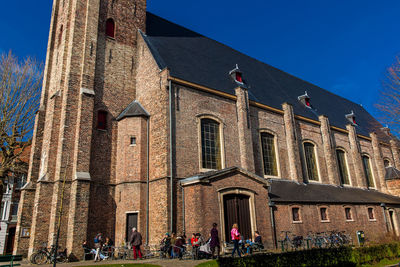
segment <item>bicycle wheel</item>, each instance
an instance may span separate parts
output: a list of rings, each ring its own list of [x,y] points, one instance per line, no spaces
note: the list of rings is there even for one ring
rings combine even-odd
[[[48,259],[48,257],[46,253],[42,252],[38,252],[35,257],[34,259],[35,263],[39,265],[47,263]]]
[[[30,259],[29,259],[32,264],[36,264],[35,257],[37,256],[37,252],[33,253],[30,257]]]

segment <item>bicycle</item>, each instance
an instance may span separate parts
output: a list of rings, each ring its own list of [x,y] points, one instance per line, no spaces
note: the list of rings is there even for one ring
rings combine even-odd
[[[63,251],[58,251],[56,252],[56,256],[54,259],[54,253],[56,250],[55,245],[51,245],[51,249],[50,250],[45,246],[31,256],[31,259],[32,263],[40,265],[40,264],[53,263],[55,262],[53,261],[60,262],[67,262],[67,253],[66,249]]]

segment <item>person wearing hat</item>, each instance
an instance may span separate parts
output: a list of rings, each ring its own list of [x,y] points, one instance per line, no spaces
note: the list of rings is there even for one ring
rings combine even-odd
[[[141,252],[140,247],[142,244],[142,237],[140,233],[139,233],[135,227],[133,227],[132,230],[131,238],[130,239],[130,243],[133,249],[133,253],[135,261],[137,258],[137,254],[138,254],[140,259],[142,259],[142,255]]]
[[[168,232],[167,232],[162,240],[160,244],[160,250],[164,255],[168,255],[168,251],[170,250],[171,244],[171,239]]]

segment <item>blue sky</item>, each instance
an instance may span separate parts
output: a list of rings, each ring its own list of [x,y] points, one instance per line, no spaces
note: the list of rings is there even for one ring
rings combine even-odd
[[[301,1],[293,0],[270,1],[266,0],[241,1],[237,0],[208,0],[196,1],[170,0],[148,0],[148,10],[156,14],[228,45],[251,56],[363,105],[371,114],[376,114],[373,104],[377,98],[386,67],[391,64],[395,56],[400,53],[400,22],[398,14],[400,7],[400,1],[394,0],[377,1],[373,0],[337,0],[333,1],[305,0]],[[0,52],[11,50],[20,57],[31,56],[44,61],[45,57],[50,20],[52,0],[19,0],[17,1],[4,1],[0,10],[1,35],[0,40]]]

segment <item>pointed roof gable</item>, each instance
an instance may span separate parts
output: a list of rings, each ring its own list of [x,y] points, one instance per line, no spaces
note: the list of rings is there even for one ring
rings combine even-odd
[[[150,115],[144,108],[137,100],[135,100],[129,104],[126,109],[121,112],[121,114],[115,119],[118,121],[122,120],[123,118],[130,117],[137,117],[141,116],[145,117],[149,117]]]

